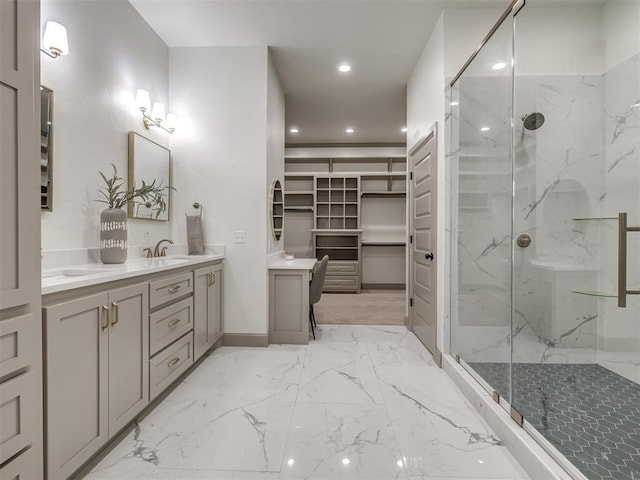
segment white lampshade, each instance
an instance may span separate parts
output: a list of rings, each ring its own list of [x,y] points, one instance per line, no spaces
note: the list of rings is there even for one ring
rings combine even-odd
[[[158,102],[154,102],[151,117],[158,122],[163,122],[165,119],[165,108],[163,104]]]
[[[175,129],[176,125],[177,118],[176,114],[172,113],[168,113],[166,117],[166,121],[164,122],[164,126],[168,129]]]
[[[46,24],[43,37],[43,47],[53,53],[56,53],[60,55],[68,55],[69,51],[67,31],[66,27],[56,22],[48,21]]]
[[[150,96],[148,91],[142,89],[138,89],[136,93],[136,103],[139,109],[144,112],[149,111],[151,106],[150,101]]]

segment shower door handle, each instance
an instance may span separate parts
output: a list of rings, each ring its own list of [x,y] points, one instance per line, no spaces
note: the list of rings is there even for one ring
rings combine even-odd
[[[626,295],[640,295],[640,290],[627,290],[627,234],[630,232],[640,232],[640,226],[633,227],[629,227],[627,221],[627,212],[619,212],[619,229],[618,262],[618,306],[625,308],[626,306]]]

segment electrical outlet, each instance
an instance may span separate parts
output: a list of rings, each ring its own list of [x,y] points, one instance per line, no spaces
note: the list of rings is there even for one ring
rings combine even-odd
[[[233,236],[233,243],[238,244],[245,244],[247,241],[247,232],[245,231],[234,231]]]
[[[145,231],[144,234],[144,243],[146,244],[150,244],[151,242],[151,235],[149,231]]]

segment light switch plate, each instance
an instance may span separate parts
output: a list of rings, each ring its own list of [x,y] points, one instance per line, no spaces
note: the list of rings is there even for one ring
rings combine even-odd
[[[247,235],[246,231],[234,231],[233,238],[233,243],[238,244],[245,244],[247,241]]]

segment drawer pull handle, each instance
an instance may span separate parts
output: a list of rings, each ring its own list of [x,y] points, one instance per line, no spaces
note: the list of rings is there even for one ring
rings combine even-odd
[[[175,285],[173,286],[168,288],[168,292],[171,294],[175,293],[182,287],[179,285]]]
[[[103,304],[102,308],[103,312],[103,319],[101,327],[104,332],[107,328],[108,330],[110,319],[109,321],[110,314],[110,310],[108,306]]]
[[[168,327],[171,328],[175,327],[177,325],[181,322],[181,319],[179,318],[175,318],[168,323]]]
[[[175,366],[180,360],[180,357],[177,357],[173,359],[168,363],[168,367],[171,368]]]
[[[116,302],[112,302],[112,304],[114,311],[114,317],[112,321],[111,322],[111,326],[115,326],[119,321],[119,304]]]

